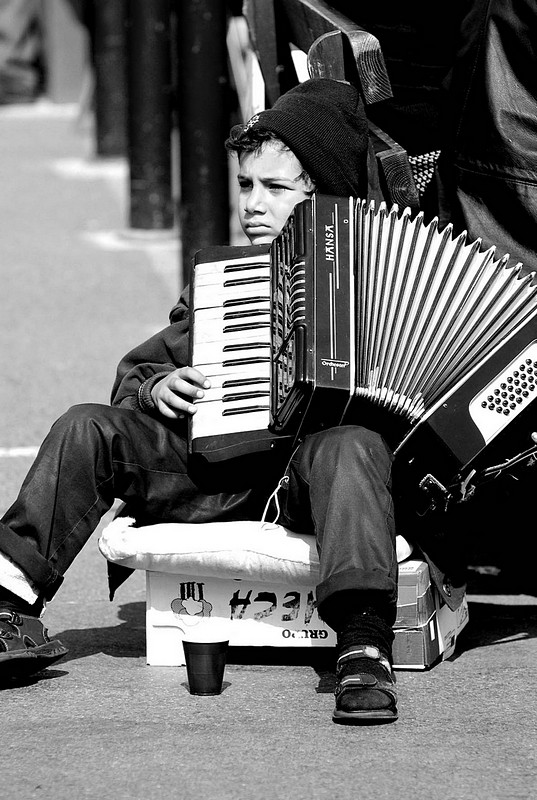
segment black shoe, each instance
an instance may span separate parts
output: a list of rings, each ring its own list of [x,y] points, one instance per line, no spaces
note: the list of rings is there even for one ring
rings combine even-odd
[[[59,640],[50,640],[46,629],[38,618],[26,615],[13,610],[0,609],[0,684],[4,684],[7,680],[22,679],[40,671],[46,668],[67,654],[68,650]]]
[[[350,724],[367,724],[391,722],[398,718],[397,705],[397,693],[395,687],[395,676],[389,661],[377,647],[366,645],[356,645],[343,648],[337,661],[335,694],[336,702],[333,718],[334,722]]]

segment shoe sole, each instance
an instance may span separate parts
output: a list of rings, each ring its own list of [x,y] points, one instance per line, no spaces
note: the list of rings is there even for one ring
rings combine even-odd
[[[43,670],[68,654],[68,650],[58,639],[45,644],[32,649],[0,653],[0,683],[9,680],[25,678]]]
[[[335,723],[353,725],[370,725],[387,723],[396,721],[398,718],[398,712],[387,709],[369,710],[351,712],[347,712],[336,709],[333,713],[332,719]]]

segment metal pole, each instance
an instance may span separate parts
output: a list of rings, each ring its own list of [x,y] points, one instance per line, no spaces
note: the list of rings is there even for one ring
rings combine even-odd
[[[160,230],[174,228],[174,207],[172,191],[171,118],[172,75],[171,68],[171,0],[128,0],[128,150],[130,173],[130,226],[137,229],[150,230]]]
[[[93,0],[92,7],[93,34],[92,41],[92,50],[95,86],[95,140],[96,152],[98,156],[116,157],[126,155],[127,147],[126,32],[125,28],[126,12],[126,0]]]
[[[199,249],[207,246],[227,244],[229,239],[229,213],[228,163],[224,143],[228,130],[228,85],[226,39],[227,3],[222,0],[178,0],[178,108],[180,147],[181,222],[183,282],[189,283],[192,256]]]

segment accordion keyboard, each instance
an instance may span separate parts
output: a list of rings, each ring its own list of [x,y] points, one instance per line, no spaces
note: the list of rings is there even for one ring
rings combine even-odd
[[[268,429],[270,414],[270,366],[271,362],[270,301],[270,260],[269,252],[196,264],[191,311],[193,315],[192,334],[192,365],[209,378],[211,386],[202,400],[196,401],[197,410],[192,419],[190,439],[196,451],[196,441],[243,432]]]

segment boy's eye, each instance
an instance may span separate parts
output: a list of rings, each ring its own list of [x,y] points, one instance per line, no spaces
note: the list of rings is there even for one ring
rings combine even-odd
[[[251,189],[252,185],[251,181],[250,181],[246,179],[238,179],[239,188],[243,190]]]
[[[284,191],[287,187],[280,184],[272,183],[269,186],[270,191],[275,192]]]

